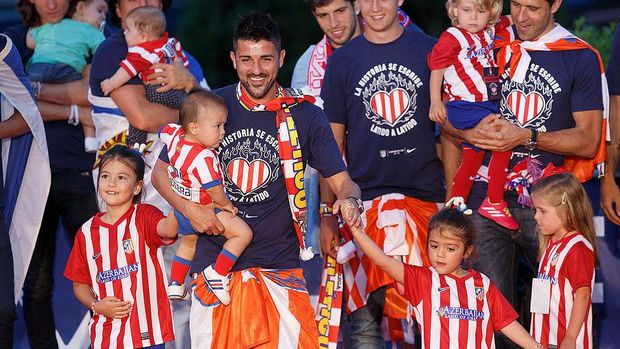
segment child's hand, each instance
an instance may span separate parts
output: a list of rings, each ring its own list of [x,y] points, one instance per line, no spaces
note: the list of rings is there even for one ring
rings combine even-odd
[[[107,297],[95,303],[94,308],[95,312],[99,314],[109,318],[120,319],[127,317],[130,313],[132,308],[132,302],[126,301],[122,301],[115,297]]]
[[[110,92],[112,92],[114,89],[110,80],[111,79],[106,79],[102,81],[100,85],[103,92],[106,97]]]
[[[437,102],[431,102],[430,110],[429,114],[429,118],[433,121],[438,123],[442,123],[446,121],[446,109],[444,103],[440,101],[435,101]]]
[[[233,216],[236,216],[238,212],[238,209],[233,205],[231,201],[227,201],[229,202],[221,206],[223,208],[220,208],[224,211],[230,212]]]
[[[355,203],[349,198],[342,200],[337,200],[333,205],[333,214],[338,214],[339,212],[346,224],[348,224],[352,228],[357,227],[361,227],[362,225],[359,209]]]

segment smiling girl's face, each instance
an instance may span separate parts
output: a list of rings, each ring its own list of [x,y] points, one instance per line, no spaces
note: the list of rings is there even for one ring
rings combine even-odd
[[[101,169],[99,174],[98,185],[98,193],[106,204],[108,210],[112,208],[120,208],[124,206],[128,208],[134,203],[132,201],[134,196],[140,193],[142,186],[142,181],[138,181],[134,172],[129,166],[118,160],[114,159],[105,163]]]

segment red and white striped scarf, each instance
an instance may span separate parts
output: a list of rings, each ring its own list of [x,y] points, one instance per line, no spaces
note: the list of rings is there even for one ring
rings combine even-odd
[[[278,132],[278,147],[281,166],[285,180],[290,208],[300,246],[300,256],[303,261],[311,259],[314,255],[311,247],[307,247],[306,238],[307,219],[306,214],[306,198],[303,180],[304,176],[304,168],[299,135],[289,108],[306,101],[314,104],[315,98],[304,94],[298,89],[284,89],[276,84],[277,97],[264,104],[255,103],[239,83],[237,87],[237,96],[240,103],[247,110],[253,112],[275,112]]]
[[[604,174],[604,163],[606,156],[606,142],[610,137],[608,133],[607,122],[609,114],[609,96],[603,62],[597,50],[587,43],[574,35],[557,23],[552,30],[533,41],[522,41],[516,39],[513,27],[509,27],[502,31],[496,33],[495,47],[500,49],[497,55],[497,61],[500,77],[509,63],[511,80],[522,84],[530,67],[531,58],[528,52],[535,51],[560,51],[586,49],[592,50],[598,56],[601,77],[603,108],[603,124],[601,138],[597,152],[593,159],[589,159],[571,156],[566,157],[563,167],[570,171],[582,182],[592,179],[593,170],[598,169],[599,178]]]

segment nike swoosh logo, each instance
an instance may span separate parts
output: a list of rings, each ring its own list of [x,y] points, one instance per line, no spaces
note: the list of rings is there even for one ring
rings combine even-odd
[[[438,292],[440,293],[445,291],[450,289],[448,288],[450,287],[445,287],[441,288],[442,287],[438,288]]]
[[[101,252],[97,254],[92,256],[93,261],[94,260],[101,256]]]
[[[406,153],[408,154],[416,150],[418,148],[414,148],[410,149],[406,149]]]

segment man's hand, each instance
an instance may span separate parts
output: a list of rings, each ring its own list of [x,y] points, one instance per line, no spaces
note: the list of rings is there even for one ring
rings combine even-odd
[[[159,84],[163,85],[155,91],[161,93],[176,89],[180,89],[188,92],[199,85],[193,75],[185,68],[180,60],[176,60],[171,64],[166,64],[160,63],[152,65],[150,69],[157,71],[148,76],[148,84],[154,85]]]
[[[130,313],[132,308],[132,302],[128,301],[122,301],[115,297],[107,297],[95,303],[94,308],[95,312],[99,314],[109,318],[120,319],[127,317]]]
[[[339,232],[338,221],[337,216],[323,216],[320,220],[320,231],[319,235],[321,250],[324,255],[328,255],[334,258],[338,257],[337,256],[337,252],[339,245]]]
[[[215,214],[214,209],[218,208],[222,209],[222,207],[214,203],[203,205],[191,202],[185,199],[186,203],[185,209],[186,213],[185,216],[189,219],[191,226],[200,233],[205,233],[211,235],[218,235],[224,232],[224,227]]]
[[[519,127],[494,114],[491,114],[483,119],[477,126],[466,133],[466,141],[477,147],[487,150],[496,151],[509,151],[520,145],[524,144],[531,137],[531,131],[527,129]]]
[[[429,114],[429,118],[433,121],[438,123],[442,123],[446,121],[447,112],[444,103],[441,101],[437,101],[435,102],[431,102],[430,110]]]
[[[360,215],[360,209],[356,201],[351,198],[345,199],[340,199],[335,202],[333,206],[333,214],[335,215],[339,213],[345,222],[347,224],[352,227],[356,227],[358,228],[362,227],[362,223]]]
[[[620,189],[616,183],[613,173],[609,173],[600,180],[601,189],[601,195],[600,204],[603,211],[606,217],[613,223],[620,226]]]

